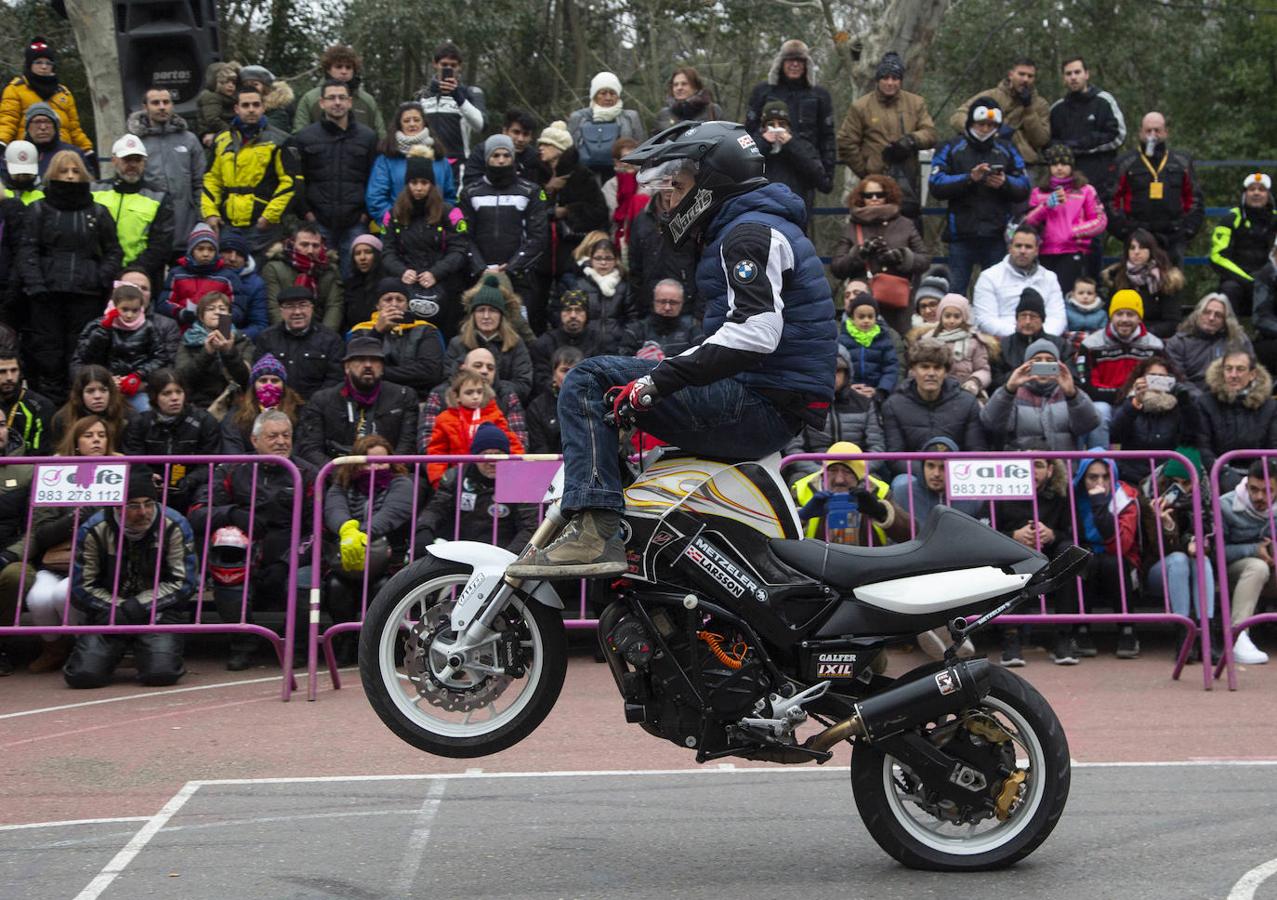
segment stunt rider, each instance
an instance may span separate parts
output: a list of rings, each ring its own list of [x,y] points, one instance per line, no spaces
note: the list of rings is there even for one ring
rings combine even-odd
[[[704,343],[660,362],[617,356],[588,358],[572,369],[561,388],[558,404],[564,454],[564,492],[560,507],[572,517],[556,542],[507,568],[514,578],[583,577],[619,574],[627,570],[625,547],[617,532],[623,510],[618,431],[604,419],[627,403],[637,412],[641,429],[691,454],[727,460],[757,459],[783,448],[804,424],[822,424],[833,395],[837,348],[834,304],[821,262],[804,232],[806,212],[803,200],[782,184],[769,184],[763,176],[764,159],[742,125],[724,122],[675,124],[636,148],[623,161],[644,167],[640,180],[670,179],[670,211],[661,227],[676,249],[695,237],[702,247],[696,274],[698,292],[706,299]],[[605,394],[616,385],[625,385],[614,404],[605,403]]]

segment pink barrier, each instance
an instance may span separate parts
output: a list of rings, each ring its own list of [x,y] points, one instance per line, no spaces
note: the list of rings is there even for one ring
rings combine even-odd
[[[1109,451],[1099,454],[1086,451],[992,451],[975,453],[922,452],[918,453],[802,454],[784,457],[782,468],[801,461],[847,460],[880,461],[906,464],[906,474],[914,475],[914,462],[919,464],[917,477],[921,478],[921,464],[927,460],[1003,460],[1030,461],[1035,458],[1062,461],[1066,466],[1069,505],[1072,515],[1072,538],[1076,543],[1079,533],[1073,481],[1075,461],[1085,459],[1147,461],[1151,472],[1172,459],[1181,461],[1190,476],[1193,528],[1193,536],[1197,548],[1207,548],[1203,528],[1203,512],[1199,479],[1193,464],[1181,455],[1167,451]],[[1048,613],[1046,596],[1039,597],[1039,612],[1000,616],[997,622],[1007,625],[1034,624],[1056,626],[1107,623],[1134,625],[1142,623],[1171,623],[1184,626],[1188,632],[1176,658],[1172,679],[1179,679],[1194,640],[1200,640],[1202,660],[1210,660],[1209,602],[1199,603],[1198,621],[1171,611],[1167,556],[1161,527],[1157,531],[1158,561],[1162,562],[1163,608],[1161,612],[1134,612],[1127,593],[1129,563],[1120,552],[1116,555],[1119,594],[1116,611],[1105,613],[1087,612],[1083,578],[1077,578],[1078,613]],[[1191,561],[1191,570],[1197,585],[1197,597],[1209,598],[1205,553],[1199,551]],[[916,534],[915,500],[912,491],[907,498],[894,497],[895,502],[911,514],[911,535]],[[1210,665],[1203,666],[1203,686],[1207,691],[1213,688]],[[996,529],[996,504],[1005,500],[989,499],[990,522]],[[1156,507],[1161,496],[1154,478],[1151,501]],[[1035,490],[1031,499],[1034,519],[1038,520],[1038,498]],[[869,543],[873,544],[873,529],[869,529]],[[1040,537],[1035,535],[1037,549],[1041,549]]]
[[[75,560],[80,525],[80,504],[120,506],[116,503],[40,500],[48,492],[42,485],[42,474],[51,484],[59,478],[53,467],[63,470],[62,475],[88,488],[88,482],[100,465],[146,465],[163,478],[159,504],[167,508],[174,465],[184,467],[189,475],[196,467],[206,466],[210,503],[214,472],[219,465],[252,464],[247,555],[250,567],[241,592],[239,622],[203,622],[207,587],[212,519],[207,514],[200,535],[192,531],[200,559],[191,622],[179,624],[158,624],[154,604],[150,610],[150,623],[139,625],[115,624],[125,532],[121,527],[115,557],[117,562],[113,576],[110,614],[106,625],[67,625],[72,610],[70,586],[61,611],[62,624],[54,626],[21,625],[21,617],[26,593],[28,568],[38,568],[38,562],[30,559],[30,541],[24,543],[13,624],[0,625],[0,635],[43,634],[67,635],[98,634],[121,636],[154,633],[234,633],[255,635],[270,642],[283,668],[281,699],[287,701],[296,685],[290,667],[296,635],[292,611],[296,594],[298,537],[301,533],[302,481],[300,473],[290,460],[282,457],[255,455],[197,455],[178,458],[170,456],[92,457],[9,457],[0,462],[0,467],[29,465],[35,467],[24,532],[30,534],[34,512],[37,505],[75,506],[70,555]],[[270,629],[248,622],[248,588],[253,579],[251,568],[258,476],[262,465],[281,466],[293,481],[293,495],[287,587],[285,632],[282,639]],[[163,555],[158,553],[152,591],[158,590]],[[161,521],[161,538],[168,523]],[[65,470],[70,467],[77,471],[67,476]]]
[[[1217,575],[1220,587],[1220,621],[1228,624],[1228,630],[1223,632],[1224,642],[1222,657],[1214,672],[1216,679],[1226,669],[1228,690],[1236,690],[1238,686],[1233,648],[1238,633],[1257,623],[1266,622],[1277,622],[1277,611],[1253,614],[1236,623],[1232,622],[1231,604],[1232,596],[1226,554],[1227,545],[1221,504],[1227,502],[1220,494],[1220,475],[1233,460],[1242,459],[1247,463],[1262,458],[1271,466],[1277,457],[1277,449],[1231,451],[1219,456],[1210,473],[1210,482],[1213,497],[1212,508]],[[1277,525],[1274,521],[1274,494],[1270,480],[1265,479],[1265,487],[1268,524],[1267,535],[1277,547]]]
[[[440,455],[380,456],[373,458],[379,463],[412,466],[412,500],[407,557],[409,563],[420,555],[416,544],[423,466],[435,463],[454,463],[489,462],[497,465],[494,493],[495,503],[525,504],[538,503],[538,522],[544,513],[543,497],[561,458],[557,456],[529,455]],[[366,458],[352,456],[331,461],[320,470],[315,484],[308,647],[309,700],[316,699],[320,646],[335,690],[341,688],[341,680],[332,646],[333,639],[341,634],[359,631],[370,600],[369,591],[372,578],[368,565],[363,568],[358,618],[352,621],[334,622],[320,632],[319,626],[322,607],[322,580],[324,576],[323,544],[326,531],[323,519],[323,506],[329,480],[334,470],[342,466],[366,464]],[[564,620],[569,629],[590,629],[596,626],[597,620],[586,617],[587,581],[580,582],[578,617]],[[457,479],[453,528],[454,540],[461,534],[462,481]],[[372,544],[371,529],[373,492],[368,490],[364,517],[366,539]],[[496,544],[501,519],[492,516],[491,543]],[[370,469],[367,476],[370,482],[374,475]]]

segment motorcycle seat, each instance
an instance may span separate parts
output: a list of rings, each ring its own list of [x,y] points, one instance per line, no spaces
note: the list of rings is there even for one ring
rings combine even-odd
[[[933,508],[915,539],[894,545],[863,547],[829,543],[818,539],[772,539],[768,545],[779,560],[800,573],[843,591],[870,584],[914,576],[986,566],[1031,573],[1047,563],[1046,557],[955,509],[941,505]]]

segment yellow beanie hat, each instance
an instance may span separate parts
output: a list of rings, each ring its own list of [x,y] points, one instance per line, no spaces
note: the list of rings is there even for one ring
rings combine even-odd
[[[1125,309],[1132,310],[1143,320],[1144,308],[1142,298],[1137,291],[1130,289],[1124,289],[1116,292],[1110,300],[1109,309],[1110,318],[1118,310]]]

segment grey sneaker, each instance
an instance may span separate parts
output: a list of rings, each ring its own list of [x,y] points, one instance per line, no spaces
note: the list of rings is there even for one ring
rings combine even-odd
[[[587,510],[574,516],[568,523],[559,537],[545,549],[536,551],[531,555],[508,566],[506,574],[513,578],[581,578],[623,574],[628,568],[625,545],[615,533],[606,539],[601,536],[596,511]]]

